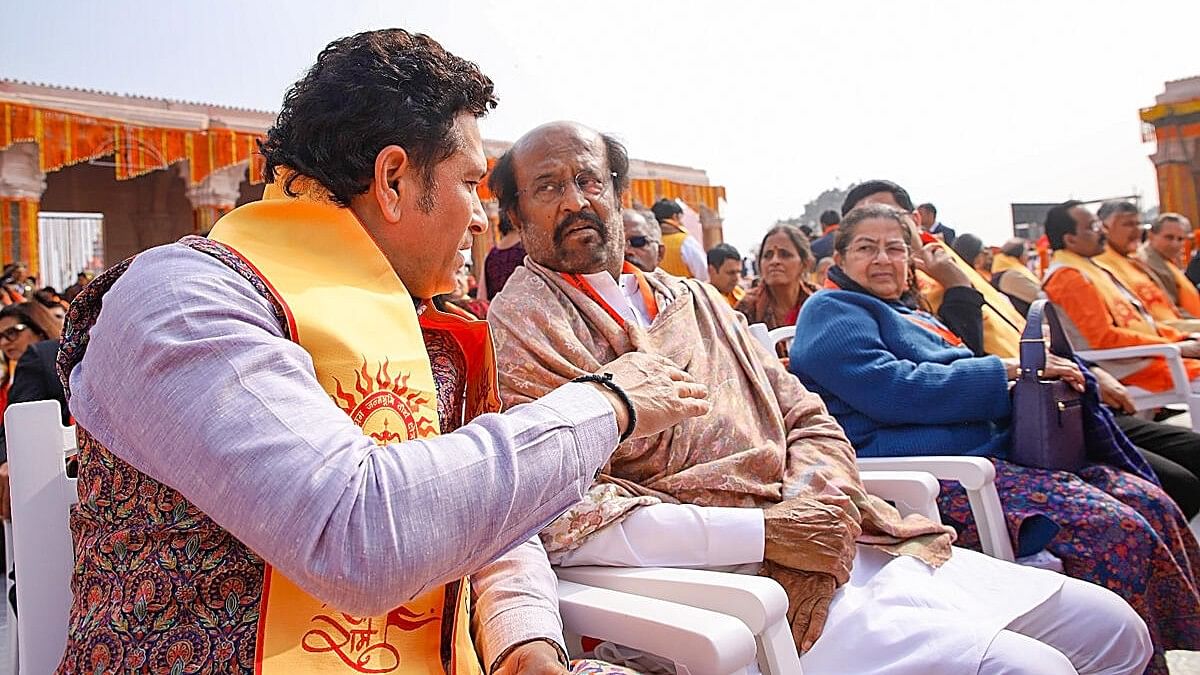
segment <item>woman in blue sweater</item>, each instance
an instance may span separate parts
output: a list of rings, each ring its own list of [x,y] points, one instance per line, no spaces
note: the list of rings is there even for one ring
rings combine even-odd
[[[1195,581],[1200,574],[1200,550],[1177,506],[1155,484],[1109,466],[1090,464],[1076,474],[1023,467],[1004,461],[1010,447],[1008,382],[1016,376],[1017,363],[991,356],[977,357],[934,316],[913,308],[909,268],[911,257],[905,213],[887,206],[874,205],[857,208],[843,219],[835,241],[835,266],[828,271],[832,289],[817,293],[801,308],[789,366],[808,388],[820,394],[861,456],[972,455],[989,457],[997,467],[996,484],[1018,555],[1035,552],[1019,536],[1023,523],[1050,520],[1059,528],[1045,548],[1062,560],[1066,574],[1105,586],[1123,596],[1147,622],[1155,643],[1156,656],[1148,672],[1165,672],[1164,649],[1200,649],[1200,598]],[[958,544],[978,548],[974,524],[948,516],[965,513],[965,492],[944,489],[940,501],[944,516],[964,534]],[[1055,357],[1047,364],[1047,375],[1083,384],[1075,364]],[[922,264],[939,265],[943,250],[919,251]]]

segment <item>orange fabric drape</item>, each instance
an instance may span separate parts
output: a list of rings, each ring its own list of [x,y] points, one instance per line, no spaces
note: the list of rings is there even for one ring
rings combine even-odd
[[[48,172],[108,155],[115,157],[115,178],[125,180],[167,167],[185,159],[190,161],[189,179],[193,184],[201,182],[214,171],[246,161],[251,161],[251,183],[261,183],[261,159],[258,155],[256,141],[262,137],[260,133],[225,129],[191,130],[143,125],[114,119],[94,117],[80,113],[0,101],[0,151],[18,142],[34,142],[38,144],[40,170]]]
[[[38,199],[20,199],[0,198],[0,262],[5,264],[20,261],[26,262],[30,275],[38,276],[39,271],[38,228]]]
[[[684,184],[664,179],[632,179],[630,188],[625,197],[625,206],[630,207],[635,202],[649,208],[657,199],[681,199],[694,209],[698,210],[702,205],[718,213],[720,209],[719,202],[726,199],[726,189],[722,186]]]

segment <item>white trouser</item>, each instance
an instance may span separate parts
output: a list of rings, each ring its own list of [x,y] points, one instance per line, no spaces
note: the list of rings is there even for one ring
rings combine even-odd
[[[1120,675],[1142,673],[1152,654],[1152,645],[1146,626],[1127,603],[1114,593],[1091,583],[1069,578],[1060,590],[1040,605],[1012,622],[993,641],[987,650],[979,670],[979,675]]]

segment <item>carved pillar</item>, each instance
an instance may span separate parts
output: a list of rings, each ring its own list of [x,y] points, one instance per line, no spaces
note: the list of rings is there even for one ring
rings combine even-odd
[[[39,167],[37,145],[31,142],[15,144],[0,153],[0,264],[22,261],[27,264],[30,275],[38,276],[39,272],[39,251],[38,210],[41,197],[46,187],[46,177]]]
[[[186,195],[193,208],[193,234],[206,234],[219,218],[233,209],[239,197],[239,186],[246,174],[248,163],[242,162],[213,172],[200,183],[187,188]],[[180,164],[181,170],[186,179],[186,164]]]

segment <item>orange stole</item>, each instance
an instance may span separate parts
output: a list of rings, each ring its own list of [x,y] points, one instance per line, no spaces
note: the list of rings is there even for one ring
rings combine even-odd
[[[210,237],[229,246],[255,267],[288,312],[292,338],[312,355],[317,380],[335,403],[377,444],[434,436],[439,430],[436,390],[414,302],[378,248],[349,211],[318,200],[303,199],[270,199],[237,208],[218,223]],[[310,596],[272,567],[266,564],[257,640],[256,672],[265,675],[300,673],[399,673],[405,675],[477,675],[482,672],[470,635],[469,582],[464,579],[433,589],[379,617],[363,617],[341,612]],[[468,358],[468,397],[473,409],[498,407],[494,376],[478,377],[492,368],[490,340],[484,327],[471,327],[433,312],[424,321],[452,332]]]
[[[1144,308],[1156,322],[1177,321],[1182,318],[1169,298],[1147,270],[1142,268],[1140,262],[1126,256],[1122,256],[1106,246],[1103,253],[1093,258],[1093,262],[1112,273],[1123,285],[1137,296]]]

